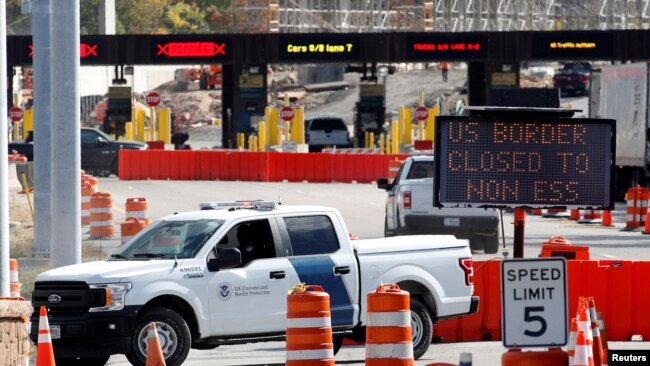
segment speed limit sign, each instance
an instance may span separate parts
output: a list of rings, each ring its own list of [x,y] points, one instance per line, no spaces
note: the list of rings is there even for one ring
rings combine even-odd
[[[503,346],[508,347],[559,347],[567,344],[568,336],[568,328],[567,323],[568,315],[566,273],[566,262],[563,257],[552,258],[503,260],[501,264],[502,314]]]

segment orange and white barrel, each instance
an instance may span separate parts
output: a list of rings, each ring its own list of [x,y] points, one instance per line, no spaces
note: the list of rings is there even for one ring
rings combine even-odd
[[[91,238],[106,238],[114,236],[113,216],[112,209],[112,198],[110,194],[105,192],[97,192],[91,195],[91,202],[90,215],[91,219],[90,224],[90,234]]]
[[[81,189],[81,225],[86,226],[90,225],[90,212],[91,204],[90,202],[92,194],[96,193],[96,185],[93,186],[90,181],[83,181]]]
[[[287,298],[286,361],[286,366],[335,366],[333,339],[331,324],[330,301],[329,296],[321,286],[309,285],[297,285],[290,292]]]
[[[21,283],[19,282],[18,267],[18,259],[10,259],[10,273],[9,277],[10,281],[10,297],[20,297],[21,287]]]
[[[125,220],[121,225],[121,243],[124,244],[129,240],[136,234],[145,228],[148,224],[145,219],[130,217]]]
[[[388,176],[390,180],[392,180],[396,177],[403,162],[404,161],[396,159],[394,160],[389,160]]]
[[[126,218],[138,218],[142,219],[146,221],[147,225],[149,224],[149,219],[147,215],[147,211],[148,207],[147,202],[145,198],[139,197],[141,198],[127,198],[126,205],[125,204],[126,210]]]
[[[368,303],[366,337],[366,366],[410,366],[415,364],[413,353],[410,301],[409,292],[400,290],[396,284],[384,284],[379,286],[375,292],[368,293],[367,298]]]
[[[626,229],[633,229],[644,226],[646,217],[648,210],[648,201],[650,198],[650,190],[638,186],[634,188],[629,188],[625,196],[627,204],[626,207]]]

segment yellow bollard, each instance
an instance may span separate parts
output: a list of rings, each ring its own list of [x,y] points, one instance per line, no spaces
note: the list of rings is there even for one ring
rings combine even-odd
[[[158,136],[159,140],[161,140],[166,144],[171,144],[171,133],[172,135],[171,126],[171,110],[168,108],[160,108],[156,109],[158,130]]]
[[[369,142],[369,131],[364,131],[364,147],[367,148],[368,148]]]
[[[265,119],[268,123],[268,144],[273,145],[277,145],[281,143],[281,132],[278,127],[280,127],[278,123],[279,119],[279,114],[278,109],[271,107],[266,107],[265,112]]]
[[[132,140],[134,139],[133,132],[133,123],[129,121],[125,123],[125,139],[128,140]]]
[[[267,132],[267,123],[264,121],[260,121],[258,125],[258,141],[259,145],[258,148],[259,151],[266,151],[267,141],[266,142]]]
[[[367,148],[371,148],[370,149],[374,148],[374,132],[370,131],[368,135],[368,144]]]
[[[384,151],[385,145],[385,134],[381,133],[379,139],[379,151],[382,155],[383,154],[386,152]]]
[[[393,121],[392,123],[391,144],[391,154],[395,154],[399,152],[400,138],[399,139],[400,133],[400,128],[399,130],[400,125],[399,121]]]
[[[23,111],[22,132],[22,136],[23,140],[27,138],[28,132],[34,128],[33,125],[33,108],[28,108]]]
[[[245,134],[240,132],[238,133],[237,134],[237,148],[238,150],[242,150],[244,149],[245,141]]]
[[[145,120],[145,115],[144,110],[135,110],[134,115],[135,115],[136,129],[137,133],[136,134],[136,139],[139,141],[143,142],[147,141],[146,137]]]
[[[294,108],[295,115],[294,117],[294,121],[296,121],[297,133],[297,143],[300,144],[305,144],[305,133],[304,112],[304,108],[305,107],[301,106],[300,107]]]
[[[399,144],[412,144],[412,131],[411,127],[412,119],[412,109],[402,106],[398,111],[398,116],[400,132],[399,139]]]
[[[440,109],[439,105],[437,105],[429,109],[429,116],[426,122],[426,135],[425,139],[428,140],[433,141],[434,139],[435,125],[435,119],[440,113]]]

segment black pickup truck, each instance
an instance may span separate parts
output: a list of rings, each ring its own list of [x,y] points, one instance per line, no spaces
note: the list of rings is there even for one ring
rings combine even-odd
[[[118,175],[118,161],[120,149],[140,150],[147,149],[147,145],[141,142],[135,141],[115,140],[103,132],[92,128],[81,128],[80,136],[81,138],[81,167],[86,173],[102,177],[106,177],[112,174]],[[29,161],[33,161],[33,139],[30,132],[30,136],[24,141],[15,141],[8,144],[8,151],[10,154],[14,153],[25,155]]]

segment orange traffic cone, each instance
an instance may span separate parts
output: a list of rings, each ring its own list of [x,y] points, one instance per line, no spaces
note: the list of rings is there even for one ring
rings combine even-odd
[[[574,361],[576,341],[577,331],[578,329],[577,320],[574,316],[574,318],[571,318],[569,338],[568,347],[567,345],[567,350],[569,361],[569,365],[572,366]]]
[[[647,213],[645,220],[643,234],[650,234],[650,212]]]
[[[599,329],[602,347],[603,349],[601,366],[608,366],[608,342],[607,333],[604,320],[602,314],[599,312],[597,312],[597,317],[599,324]]]
[[[593,353],[595,366],[602,366],[602,362],[603,350],[599,324],[595,307],[595,302],[593,297],[589,297],[588,300],[590,317],[593,336]]]
[[[39,325],[36,366],[55,366],[55,360],[54,356],[49,324],[47,316],[47,311],[45,306],[41,306],[40,309]]]
[[[146,366],[166,366],[164,357],[158,337],[157,330],[155,323],[151,322],[149,325],[148,340],[147,355],[146,362]]]
[[[612,217],[611,212],[610,210],[603,210],[602,216],[602,220],[601,222],[602,226],[607,226],[609,227],[614,226]]]
[[[595,366],[594,363],[593,358],[591,355],[591,344],[586,340],[585,334],[582,330],[578,330],[576,340],[575,354],[572,366]]]

